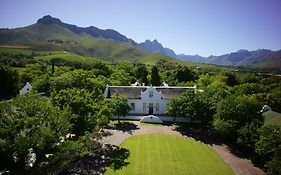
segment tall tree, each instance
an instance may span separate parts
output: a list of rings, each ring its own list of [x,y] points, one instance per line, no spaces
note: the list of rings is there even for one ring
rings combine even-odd
[[[116,115],[117,115],[118,119],[118,124],[120,121],[120,116],[121,116],[125,117],[127,113],[131,110],[132,107],[128,104],[127,99],[123,97],[118,95],[119,94],[117,94],[112,97],[113,109],[113,114]]]
[[[185,66],[181,67],[183,66],[178,66],[174,72],[174,78],[178,80],[178,82],[184,82],[191,81],[195,80],[195,76],[194,73],[187,67]]]
[[[183,117],[188,118],[192,121],[193,120],[198,120],[202,122],[204,124],[208,124],[212,121],[214,113],[214,108],[210,102],[210,101],[206,95],[202,93],[196,93],[193,91],[189,91],[178,97],[171,100],[168,105],[167,110],[168,114],[172,116],[179,117]]]
[[[91,93],[90,93],[83,89],[79,89],[75,88],[69,89],[60,90],[58,93],[54,91],[51,96],[53,104],[57,105],[58,106],[62,109],[67,108],[69,108],[74,115],[76,116],[71,119],[71,124],[73,125],[72,130],[72,132],[79,136],[84,135],[87,131],[90,132],[94,129],[97,124],[97,117],[96,115],[98,111],[98,106],[93,99]]]
[[[33,95],[28,95],[17,97],[11,101],[0,103],[0,141],[0,171],[4,169],[9,171],[13,174],[52,174],[64,166],[78,157],[86,153],[88,149],[87,142],[78,140],[76,141],[66,139],[66,134],[70,132],[71,126],[70,122],[71,114],[66,110],[61,110],[57,107],[53,106],[48,99],[40,96]],[[51,155],[48,157],[45,155]]]
[[[279,126],[269,125],[264,125],[259,131],[260,135],[260,139],[259,140],[256,144],[256,149],[257,153],[261,155],[266,163],[267,174],[274,175],[281,174],[281,129]]]
[[[231,96],[227,97],[229,98],[224,99],[218,103],[216,110],[216,113],[214,117],[214,122],[213,124],[216,130],[222,135],[232,139],[236,139],[237,138],[238,130],[242,128],[247,124],[251,123],[254,120],[262,121],[263,119],[262,115],[258,112],[261,110],[261,106],[257,101],[247,98],[249,97],[243,96],[237,96],[239,97]]]
[[[18,81],[19,77],[16,71],[13,71],[10,67],[0,64],[0,80],[1,84],[0,89],[0,99],[9,99],[13,97],[17,94],[18,90]]]
[[[153,86],[157,86],[161,85],[161,80],[158,70],[158,69],[155,65],[152,67],[151,76],[151,83]]]
[[[148,84],[148,78],[147,80],[148,72],[147,67],[143,64],[137,64],[136,67],[135,73],[136,79],[138,79],[140,83],[143,83]]]

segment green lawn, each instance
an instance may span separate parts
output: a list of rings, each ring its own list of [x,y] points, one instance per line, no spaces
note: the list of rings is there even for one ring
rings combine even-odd
[[[264,119],[266,121],[263,121],[267,124],[269,124],[281,126],[281,114],[273,111],[268,111],[263,113]]]
[[[191,175],[223,175],[234,174],[228,165],[210,148],[206,145],[195,141],[191,139],[187,139],[179,136],[168,135],[158,134],[145,134],[143,135],[135,136],[128,139],[123,142],[120,147],[127,149],[131,152],[127,161],[128,165],[123,166],[123,168],[114,171],[113,169],[108,167],[105,174],[119,174],[128,175],[132,174],[155,175],[165,175],[163,174],[172,175],[188,174]]]

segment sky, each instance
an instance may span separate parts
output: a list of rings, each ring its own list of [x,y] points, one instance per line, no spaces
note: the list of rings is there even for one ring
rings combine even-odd
[[[130,38],[137,42],[142,42],[148,39],[152,40],[156,39],[165,47],[171,48],[178,54],[187,54],[191,55],[198,54],[202,56],[219,55],[234,52],[240,49],[254,50],[259,49],[281,50],[281,0],[78,0],[0,0],[0,28],[14,28],[27,26],[32,24],[45,15],[49,15],[61,19],[63,22],[77,25],[82,27],[93,26],[103,29],[113,29]]]

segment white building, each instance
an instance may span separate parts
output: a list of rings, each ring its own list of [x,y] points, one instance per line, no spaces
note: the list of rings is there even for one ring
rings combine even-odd
[[[106,98],[111,98],[112,95],[117,94],[123,96],[124,96],[128,99],[128,103],[134,108],[128,113],[131,115],[147,115],[151,114],[156,115],[165,115],[166,111],[166,108],[167,104],[172,97],[178,96],[182,94],[184,92],[188,90],[196,90],[196,86],[192,87],[176,87],[168,86],[168,84],[164,83],[163,82],[161,86],[154,87],[150,86],[140,86],[140,83],[136,83],[131,86],[106,86],[105,95]]]
[[[32,88],[31,84],[28,82],[26,84],[19,92],[20,95],[23,95],[30,91]]]

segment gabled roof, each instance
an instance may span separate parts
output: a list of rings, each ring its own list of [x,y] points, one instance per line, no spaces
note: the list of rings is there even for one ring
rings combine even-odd
[[[116,94],[127,97],[127,98],[132,99],[139,99],[141,95],[141,92],[146,90],[146,87],[138,86],[133,86],[135,87],[129,86],[108,86],[108,92],[106,96],[108,98],[109,98],[113,95]]]
[[[140,99],[141,97],[141,92],[143,92],[149,88],[151,87],[147,86],[108,86],[106,87],[105,96],[107,98],[111,98],[112,95],[116,94],[127,97],[129,99]],[[161,98],[164,99],[170,99],[176,96],[178,96],[188,90],[196,90],[196,87],[172,87],[166,86],[168,87],[162,86],[164,87],[153,87],[159,92],[161,92]]]

